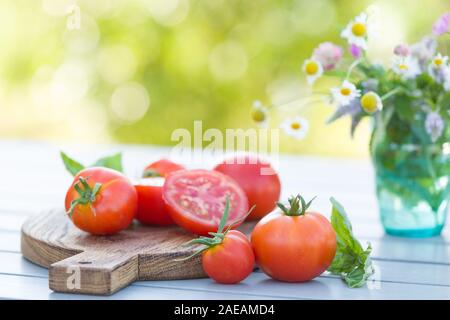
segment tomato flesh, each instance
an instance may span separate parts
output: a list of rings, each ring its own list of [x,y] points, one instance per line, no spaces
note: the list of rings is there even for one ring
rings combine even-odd
[[[86,179],[92,189],[96,183],[101,183],[102,186],[93,203],[89,204],[78,204],[74,209],[71,218],[74,224],[81,230],[97,235],[107,235],[116,233],[128,227],[135,216],[137,208],[137,196],[135,188],[125,176],[119,172],[110,169],[93,167],[82,170],[75,176],[74,180],[66,194],[65,203],[66,212],[71,206],[72,201],[80,197],[74,187],[81,177]]]
[[[178,225],[191,232],[200,235],[206,235],[210,232],[216,232],[223,214],[227,197],[229,198],[230,205],[229,217],[226,226],[233,224],[244,217],[248,210],[248,201],[246,195],[236,182],[230,178],[218,172],[205,170],[184,170],[171,173],[167,177],[163,189],[163,197],[172,218]]]
[[[207,275],[218,283],[227,284],[233,284],[238,283],[245,279],[253,271],[255,262],[254,254],[249,240],[240,231],[232,230],[226,234],[222,243],[212,247],[203,252],[202,257],[202,265],[204,270]]]

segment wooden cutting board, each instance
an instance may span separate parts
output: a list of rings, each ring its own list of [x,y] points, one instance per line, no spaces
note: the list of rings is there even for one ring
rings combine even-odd
[[[201,278],[206,276],[202,268],[199,256],[185,261],[174,260],[187,257],[197,250],[200,246],[180,246],[195,237],[178,227],[148,227],[135,222],[130,228],[112,236],[94,236],[84,232],[75,227],[67,217],[63,209],[55,209],[29,218],[22,226],[21,237],[21,249],[23,256],[32,262],[49,269],[49,288],[58,292],[109,295],[137,280],[167,280]],[[253,227],[254,223],[244,223],[239,229],[248,234]]]

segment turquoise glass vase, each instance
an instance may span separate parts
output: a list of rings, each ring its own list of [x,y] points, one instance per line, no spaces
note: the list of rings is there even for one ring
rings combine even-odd
[[[371,151],[376,177],[376,192],[378,199],[381,221],[386,232],[391,235],[409,237],[427,237],[439,235],[444,225],[449,208],[450,196],[450,141],[438,144],[399,144],[389,140],[389,135],[382,134],[377,137],[373,138],[371,144]]]

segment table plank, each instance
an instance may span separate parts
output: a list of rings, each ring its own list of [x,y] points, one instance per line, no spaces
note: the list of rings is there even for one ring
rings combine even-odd
[[[238,285],[222,285],[215,283],[209,279],[184,280],[176,281],[140,281],[133,285],[139,287],[184,290],[199,292],[220,293],[225,292],[231,295],[257,296],[259,298],[287,298],[304,299],[308,298],[325,299],[351,299],[374,298],[384,296],[388,299],[416,299],[425,290],[433,290],[434,294],[427,296],[439,299],[450,298],[450,266],[410,264],[380,261],[376,263],[381,282],[372,284],[372,288],[352,289],[347,288],[340,279],[334,276],[325,275],[318,278],[314,281],[302,284],[292,284],[273,281],[261,272],[255,272],[247,279]],[[0,260],[8,262],[0,265],[0,276],[5,275],[25,276],[32,278],[42,278],[47,279],[46,269],[36,266],[23,259],[19,254],[5,253],[0,253]],[[328,289],[322,292],[319,288]]]
[[[373,262],[377,269],[374,279],[384,282],[389,282],[408,283],[441,286],[450,286],[450,265],[429,264],[400,262],[377,260]],[[0,261],[5,261],[0,266],[0,274],[9,274],[30,276],[39,277],[47,277],[49,273],[47,269],[34,265],[22,257],[20,253],[4,252],[0,252]],[[326,278],[335,277],[326,274]]]
[[[214,292],[206,290],[199,291],[193,290],[167,288],[136,285],[125,288],[110,297],[86,295],[54,293],[48,287],[48,278],[43,278],[9,275],[0,274],[0,299],[28,299],[39,300],[43,299],[60,300],[83,299],[98,299],[131,300],[147,299],[158,300],[183,300],[187,298],[197,300],[206,300],[210,299],[215,300],[257,300],[263,297],[259,295],[224,292]],[[272,297],[272,299],[277,299],[277,297]]]

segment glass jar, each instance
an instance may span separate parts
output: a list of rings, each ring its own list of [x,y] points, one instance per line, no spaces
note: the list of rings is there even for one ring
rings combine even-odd
[[[383,139],[373,139],[371,147],[372,162],[375,168],[376,180],[376,192],[378,199],[381,220],[386,233],[397,236],[416,237],[427,237],[440,234],[445,222],[449,208],[450,196],[450,142],[438,144],[400,144],[390,141],[388,135],[383,135]]]

